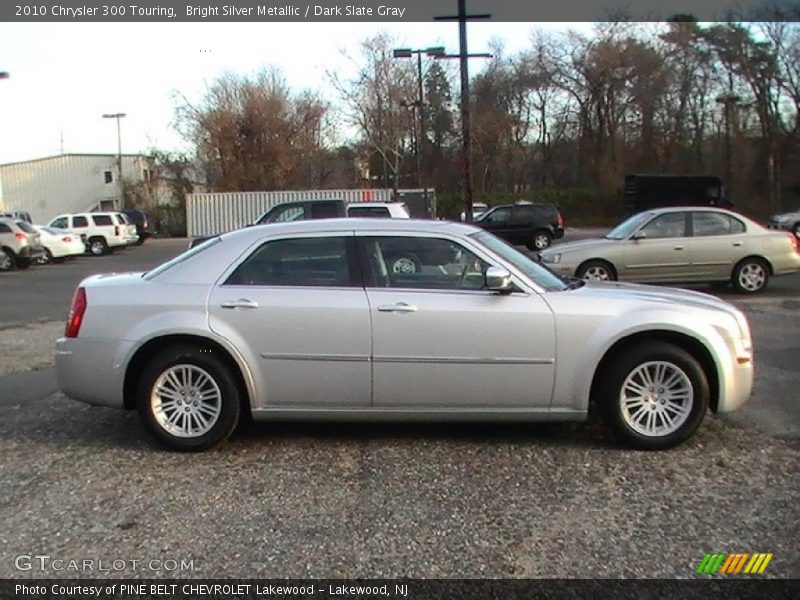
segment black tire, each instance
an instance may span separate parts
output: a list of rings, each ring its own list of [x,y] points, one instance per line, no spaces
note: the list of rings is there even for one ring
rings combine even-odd
[[[38,264],[46,265],[47,264],[52,264],[55,260],[50,250],[46,248],[44,250],[44,255],[37,260]]]
[[[97,236],[89,239],[87,244],[89,252],[94,256],[100,256],[108,254],[110,250],[105,238]]]
[[[164,349],[150,360],[143,370],[136,392],[136,403],[139,414],[148,432],[162,444],[173,450],[195,452],[209,449],[221,443],[229,437],[238,424],[241,412],[241,399],[235,377],[226,361],[212,349],[183,344]],[[177,415],[175,425],[192,421],[188,414],[181,421],[180,410],[195,414],[201,409],[190,407],[191,400],[188,394],[183,396],[184,405],[177,406],[168,413],[162,410],[163,416],[158,418],[154,404],[161,401],[154,393],[159,379],[175,366],[192,368],[197,373],[204,373],[215,386],[219,401],[214,403],[218,410],[216,417],[209,417],[212,421],[210,428],[195,435],[180,436],[168,430],[168,425],[162,424],[158,419],[170,419]],[[209,386],[199,386],[201,390],[210,390]],[[205,417],[210,416],[206,413],[199,413]]]
[[[536,230],[531,237],[528,247],[530,251],[540,251],[545,249],[550,246],[553,240],[553,237],[551,233],[545,230]]]
[[[418,273],[422,267],[421,263],[417,257],[413,255],[402,255],[398,256],[393,256],[390,258],[387,266],[390,273],[394,274],[411,275]]]
[[[2,249],[0,252],[0,271],[8,271],[12,270],[16,267],[17,263],[15,254],[11,250],[7,249]]]
[[[740,293],[747,294],[753,294],[761,292],[767,287],[770,275],[770,270],[768,265],[763,259],[756,257],[750,257],[742,260],[735,267],[732,274],[731,282],[735,290]]]
[[[617,272],[611,264],[603,260],[590,260],[580,265],[576,271],[576,275],[579,279],[601,281],[617,281]]]
[[[599,388],[599,402],[607,425],[620,441],[635,448],[645,450],[661,450],[679,445],[692,436],[702,422],[708,406],[710,394],[707,376],[698,361],[690,354],[681,348],[669,343],[654,341],[641,343],[629,348],[611,360],[605,371],[597,375],[602,378]],[[663,378],[669,382],[673,375],[678,377],[677,382],[648,388],[646,382],[636,374],[641,369],[647,370],[654,381],[658,381],[656,368],[663,368]],[[639,398],[630,395],[634,386],[642,391]],[[652,413],[652,432],[641,431],[650,427]],[[680,422],[667,424],[667,418]],[[678,411],[682,408],[685,412],[685,417]],[[662,431],[658,432],[659,420]]]

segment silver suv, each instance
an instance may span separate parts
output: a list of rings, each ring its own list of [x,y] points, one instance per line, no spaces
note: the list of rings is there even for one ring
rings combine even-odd
[[[7,271],[16,268],[25,269],[45,254],[41,241],[40,234],[28,223],[19,219],[0,218],[0,271]]]

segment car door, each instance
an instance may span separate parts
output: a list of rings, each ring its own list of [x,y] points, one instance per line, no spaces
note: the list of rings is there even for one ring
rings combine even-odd
[[[547,409],[551,403],[555,368],[555,324],[551,310],[539,295],[520,292],[502,295],[484,289],[484,274],[490,259],[459,241],[440,236],[400,235],[376,232],[357,233],[367,288],[373,331],[373,406],[387,409],[455,409],[494,410],[510,408]],[[395,272],[388,268],[384,253],[400,252],[416,255],[424,254],[429,258],[419,270]]]
[[[683,281],[691,279],[691,265],[689,249],[688,226],[689,213],[685,211],[656,214],[654,218],[644,224],[625,241],[623,254],[624,272],[620,274],[621,278],[634,281],[650,281],[654,282]]]
[[[208,312],[211,329],[230,339],[247,345],[265,384],[265,396],[255,399],[258,407],[293,407],[314,408],[367,407],[371,400],[370,327],[370,311],[355,260],[353,234],[319,234],[268,239],[257,245],[213,289],[209,297]]]
[[[505,240],[510,241],[512,236],[513,229],[511,223],[511,207],[498,207],[487,212],[476,224],[482,228],[492,233]]]
[[[743,222],[725,213],[706,211],[692,211],[692,236],[689,241],[689,247],[693,277],[701,281],[715,279],[727,279],[731,276],[735,263],[745,256],[746,247],[745,242],[745,227]]]

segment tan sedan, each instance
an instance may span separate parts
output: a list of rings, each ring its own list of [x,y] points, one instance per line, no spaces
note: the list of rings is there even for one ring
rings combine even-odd
[[[741,293],[755,293],[765,289],[771,276],[788,275],[800,270],[800,252],[797,238],[790,233],[770,231],[742,215],[722,209],[704,207],[654,209],[634,215],[622,222],[603,238],[560,244],[541,252],[541,260],[558,274],[576,276],[583,279],[671,283],[706,283],[729,282]]]

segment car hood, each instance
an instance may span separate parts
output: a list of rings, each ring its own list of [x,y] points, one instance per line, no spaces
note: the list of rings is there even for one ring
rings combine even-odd
[[[682,289],[641,284],[614,282],[588,281],[578,289],[569,290],[563,293],[578,295],[582,300],[595,306],[629,304],[631,309],[647,307],[649,309],[668,308],[684,309],[689,308],[723,312],[729,314],[738,324],[741,332],[749,332],[749,326],[742,312],[733,305],[710,294]]]
[[[586,251],[590,249],[595,249],[603,247],[611,247],[617,245],[622,240],[613,240],[605,238],[594,238],[566,243],[561,243],[541,251],[540,254],[546,256],[573,251]]]

